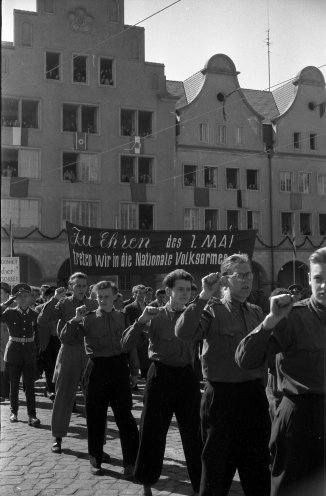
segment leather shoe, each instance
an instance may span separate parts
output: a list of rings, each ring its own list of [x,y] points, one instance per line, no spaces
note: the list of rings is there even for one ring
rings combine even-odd
[[[17,414],[13,413],[12,413],[10,417],[10,421],[11,423],[15,423],[18,422]]]
[[[104,452],[103,451],[102,458],[102,463],[108,463],[106,464],[110,463],[111,459],[110,455]]]
[[[130,464],[125,467],[124,468],[123,473],[124,477],[128,478],[132,478],[134,473],[134,466]]]
[[[58,437],[56,438],[55,439],[55,443],[52,445],[51,450],[53,453],[57,453],[58,454],[62,453],[61,442],[62,444],[62,438]]]
[[[142,496],[152,496],[152,491],[150,486],[144,485],[143,484],[143,489]]]
[[[38,418],[30,416],[28,419],[28,425],[31,426],[36,427],[40,425],[40,420]]]
[[[91,464],[90,470],[92,474],[93,475],[100,476],[104,474],[104,470],[99,466],[100,467],[93,467]]]

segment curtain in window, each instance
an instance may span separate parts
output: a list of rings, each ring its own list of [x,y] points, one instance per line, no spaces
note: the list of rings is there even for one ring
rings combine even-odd
[[[138,206],[135,204],[123,204],[122,203],[120,213],[121,211],[121,229],[137,229]]]
[[[78,180],[85,182],[93,182],[98,180],[98,156],[93,154],[79,154],[77,162],[77,176]]]
[[[39,152],[36,150],[29,150],[19,149],[19,176],[27,178],[39,178]]]
[[[194,230],[198,229],[198,223],[199,225],[198,218],[198,209],[185,208],[184,229]]]

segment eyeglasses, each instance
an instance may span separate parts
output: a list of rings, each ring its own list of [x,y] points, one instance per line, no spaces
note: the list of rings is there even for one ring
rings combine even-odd
[[[254,276],[252,272],[248,272],[246,273],[234,273],[227,276],[230,277],[234,278],[238,281],[236,282],[244,282],[246,278],[248,281],[252,281]]]

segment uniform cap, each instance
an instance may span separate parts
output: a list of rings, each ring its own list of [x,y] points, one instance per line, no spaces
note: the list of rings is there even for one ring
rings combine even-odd
[[[31,293],[31,288],[28,284],[24,283],[19,283],[12,288],[12,295],[14,296],[24,293],[24,292]]]
[[[299,292],[303,290],[302,286],[298,284],[293,284],[289,286],[288,289],[291,292]]]

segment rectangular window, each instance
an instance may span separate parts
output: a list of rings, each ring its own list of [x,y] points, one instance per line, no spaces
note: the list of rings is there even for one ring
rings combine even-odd
[[[99,162],[97,154],[79,153],[68,153],[64,152],[62,158],[62,177],[63,181],[72,182],[99,182]]]
[[[121,229],[125,229],[132,230],[136,229],[143,230],[152,230],[154,223],[154,205],[144,204],[122,203],[120,206],[120,219]]]
[[[39,107],[39,103],[38,101],[28,100],[22,100],[22,116],[21,120],[22,124],[22,127],[27,128],[39,128],[39,110],[38,112]]]
[[[217,125],[217,144],[225,144],[226,142],[226,126],[224,125]]]
[[[45,75],[46,79],[57,80],[61,80],[61,54],[56,52],[46,52],[46,66]]]
[[[239,211],[237,210],[227,210],[227,229],[230,230],[238,230],[239,228]]]
[[[246,172],[247,188],[247,189],[254,190],[258,190],[258,170],[252,170],[248,169]]]
[[[100,85],[109,86],[114,86],[113,64],[114,62],[112,59],[100,57],[99,75],[99,79]]]
[[[308,236],[312,234],[311,227],[311,214],[307,213],[300,213],[300,234],[303,235]]]
[[[227,189],[239,189],[239,171],[238,169],[228,168],[226,170],[226,179]]]
[[[199,126],[199,140],[202,142],[208,143],[209,140],[208,125],[207,123],[200,123]]]
[[[88,227],[99,227],[99,214],[100,206],[99,202],[84,201],[72,200],[63,200],[63,212],[62,225],[64,229],[66,226],[65,222],[67,221]]]
[[[1,175],[5,177],[17,177],[17,176],[26,178],[39,179],[40,177],[40,155],[39,150],[21,149],[3,148],[1,156]]]
[[[126,291],[131,290],[131,278],[130,273],[126,273],[118,276],[118,286],[120,291]]]
[[[88,82],[88,56],[82,55],[73,55],[73,82],[76,83],[87,84]]]
[[[39,223],[40,219],[39,210],[39,200],[15,199],[1,199],[1,221],[2,225],[8,226],[11,220],[13,226],[24,228],[35,228],[40,227]]]
[[[185,208],[184,211],[184,229],[187,230],[198,230],[199,228],[199,209],[197,208]]]
[[[241,127],[237,127],[235,131],[235,141],[237,145],[243,145],[243,128]]]
[[[293,148],[296,149],[300,149],[301,147],[301,133],[299,132],[294,132],[293,135]]]
[[[217,188],[218,182],[218,169],[217,167],[213,167],[205,166],[204,169],[204,181],[205,187],[212,188]]]
[[[121,135],[124,136],[135,136],[136,134],[136,111],[125,109],[121,109],[120,119],[121,121]]]
[[[153,159],[149,157],[120,156],[120,181],[124,182],[153,183]]]
[[[85,132],[91,134],[98,134],[98,107],[94,106],[79,105],[71,104],[63,104],[62,121],[62,131],[78,132]]]
[[[144,137],[152,134],[152,117],[153,113],[148,111],[138,111],[138,130],[139,136]]]
[[[219,214],[218,210],[210,209],[205,209],[205,230],[210,231],[214,231],[219,229]]]
[[[317,150],[317,134],[315,133],[310,133],[309,139],[310,149],[311,150]]]
[[[293,176],[291,172],[287,171],[281,171],[280,174],[280,190],[283,192],[292,192],[293,188]]]
[[[309,194],[310,193],[311,185],[311,173],[301,172],[299,172],[298,175],[298,187],[299,193]]]
[[[292,235],[292,230],[293,218],[292,213],[288,212],[281,212],[281,234],[284,235]]]
[[[319,214],[319,233],[321,236],[325,236],[326,234],[326,214]]]
[[[255,230],[259,233],[261,233],[261,212],[259,211],[249,211],[251,210],[247,211],[247,229],[251,230]]]
[[[184,165],[184,186],[193,186],[193,187],[197,186],[197,166],[189,165]]]
[[[321,195],[326,195],[326,174],[322,174],[318,175],[318,194]]]
[[[2,97],[1,125],[3,126],[12,127],[16,126],[20,126],[19,115],[19,99]]]

